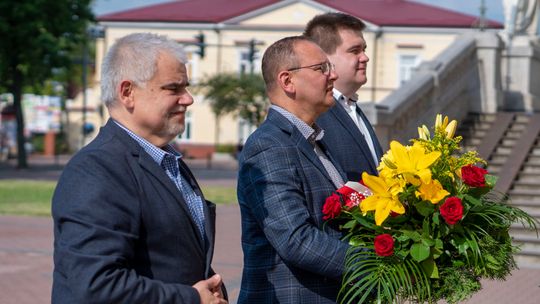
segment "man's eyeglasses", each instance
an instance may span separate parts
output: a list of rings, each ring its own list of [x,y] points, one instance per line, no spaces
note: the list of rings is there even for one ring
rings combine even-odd
[[[320,70],[323,75],[328,76],[335,68],[334,64],[331,63],[327,61],[326,62],[318,63],[313,65],[297,67],[288,69],[287,71],[292,71],[301,69],[306,68],[310,68],[313,70]]]

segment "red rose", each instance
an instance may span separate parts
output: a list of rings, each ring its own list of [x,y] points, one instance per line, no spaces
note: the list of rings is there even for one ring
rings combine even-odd
[[[488,171],[482,168],[476,166],[470,165],[466,165],[461,168],[461,172],[462,178],[465,184],[471,187],[485,187],[485,175],[488,174]]]
[[[377,255],[382,256],[390,256],[394,254],[394,241],[391,235],[389,234],[382,234],[375,237],[374,242],[375,251]]]
[[[332,219],[338,216],[341,212],[341,206],[340,197],[339,195],[334,193],[326,199],[324,206],[323,204],[323,209],[322,211],[324,215],[322,220]]]
[[[447,224],[452,225],[456,224],[460,220],[462,219],[463,215],[463,207],[461,199],[454,197],[450,197],[445,200],[445,202],[441,205],[440,210],[441,216],[443,217]]]

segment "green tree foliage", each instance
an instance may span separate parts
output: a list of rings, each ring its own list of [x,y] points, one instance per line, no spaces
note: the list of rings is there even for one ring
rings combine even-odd
[[[0,36],[2,40],[0,44],[0,87],[4,87],[13,94],[17,120],[18,164],[19,168],[27,167],[26,154],[24,147],[24,122],[22,114],[21,99],[24,87],[36,87],[37,83],[42,83],[52,76],[54,71],[60,68],[69,68],[72,63],[70,56],[85,41],[87,24],[94,19],[90,6],[92,0],[24,0],[18,1],[0,0]]]
[[[219,128],[218,123],[221,116],[227,114],[232,113],[237,115],[251,124],[257,126],[261,124],[264,119],[269,104],[266,96],[264,80],[261,75],[255,74],[244,74],[240,75],[231,73],[222,73],[210,77],[200,83],[200,89],[203,93],[206,99],[209,100],[212,110],[216,117],[216,135]]]

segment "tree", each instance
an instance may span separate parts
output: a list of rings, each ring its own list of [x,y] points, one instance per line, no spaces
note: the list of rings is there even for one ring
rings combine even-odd
[[[209,102],[216,119],[216,143],[219,142],[218,133],[219,135],[219,121],[222,115],[233,113],[237,115],[251,124],[257,126],[261,124],[265,116],[269,104],[266,95],[264,82],[262,76],[257,74],[244,74],[240,75],[231,73],[223,73],[212,76],[201,82],[200,87],[203,92],[205,97]]]
[[[6,87],[13,95],[17,124],[17,134],[18,168],[27,168],[26,152],[24,146],[24,122],[21,103],[23,87],[43,82],[51,76],[54,69],[69,67],[72,61],[69,55],[80,45],[85,42],[87,24],[94,19],[90,6],[92,0],[24,0],[20,1],[0,0],[0,36],[2,40],[0,44],[0,86]]]

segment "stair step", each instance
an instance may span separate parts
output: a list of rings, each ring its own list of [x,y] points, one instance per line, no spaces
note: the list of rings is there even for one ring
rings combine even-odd
[[[527,114],[518,114],[517,116],[516,114],[515,122],[518,123],[529,123],[530,121],[531,115]]]
[[[488,166],[489,167],[494,165],[497,166],[501,166],[505,164],[506,162],[506,158],[503,159],[502,157],[495,156],[489,161]]]
[[[515,233],[517,234],[511,233],[511,236],[514,242],[519,243],[531,243],[540,245],[540,236],[536,236],[536,234],[527,234]]]
[[[526,165],[535,165],[540,166],[540,156],[529,156],[527,160],[526,161]]]
[[[509,195],[512,199],[521,200],[540,201],[540,190],[530,189],[512,189],[509,191]]]
[[[520,223],[512,223],[510,229],[510,234],[513,235],[527,235],[528,237],[535,238],[540,235],[535,229],[531,229],[528,225],[527,223],[524,227],[524,225]],[[538,227],[539,223],[536,223],[537,227],[537,229],[540,229],[540,227]]]
[[[529,164],[525,166],[524,166],[521,172],[523,173],[530,174],[540,174],[540,166],[538,165],[533,164]]]
[[[530,155],[531,156],[535,156],[536,158],[536,156],[540,157],[540,148],[538,144],[531,150]]]
[[[516,143],[518,140],[518,138],[513,138],[515,139],[509,138],[505,138],[507,137],[503,138],[502,143],[504,146],[509,147],[514,147]]]
[[[488,172],[491,174],[495,175],[499,175],[500,170],[502,166],[503,165],[494,165],[490,164],[487,168]]]
[[[471,138],[468,140],[468,144],[476,146],[478,146],[482,143],[482,139],[480,138]]]
[[[536,269],[540,268],[540,257],[534,255],[520,254],[519,253],[514,255],[514,258],[519,268],[529,268]]]
[[[498,164],[502,164],[506,163],[507,160],[510,155],[508,155],[494,154],[491,158],[489,162],[489,164],[494,164],[492,163]]]
[[[540,174],[529,173],[521,172],[518,176],[517,182],[533,183],[537,183],[536,184],[540,189]]]
[[[509,138],[520,138],[522,136],[523,132],[522,130],[509,130],[505,133],[504,137]]]
[[[510,205],[516,206],[521,208],[522,207],[540,207],[540,201],[528,200],[519,199],[515,199],[510,196]]]
[[[512,189],[515,190],[532,190],[539,189],[540,187],[539,183],[537,182],[518,181],[514,181],[514,183]]]
[[[540,220],[540,204],[536,206],[519,206],[512,203],[510,204],[511,206],[517,207],[528,214],[532,217],[538,220]]]
[[[512,155],[512,147],[506,147],[498,146],[500,147],[496,148],[494,154],[493,152],[493,156],[498,156],[496,155],[503,156],[507,157]]]

